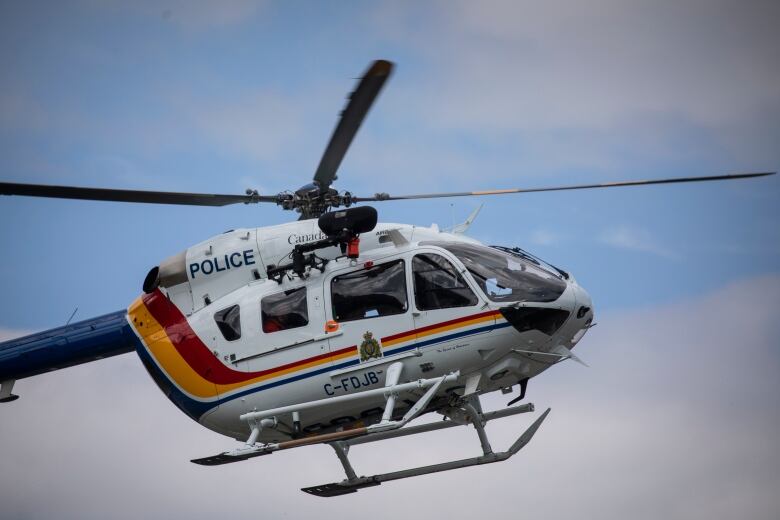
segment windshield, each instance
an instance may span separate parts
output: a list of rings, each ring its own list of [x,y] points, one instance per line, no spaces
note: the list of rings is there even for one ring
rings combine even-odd
[[[496,249],[474,244],[445,242],[426,242],[421,245],[433,245],[444,248],[452,253],[460,260],[489,299],[498,302],[551,302],[557,300],[565,290],[567,284],[557,276],[518,256],[511,255]]]

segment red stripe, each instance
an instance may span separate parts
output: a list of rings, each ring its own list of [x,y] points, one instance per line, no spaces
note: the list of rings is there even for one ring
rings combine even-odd
[[[476,314],[439,323],[404,332],[381,338],[382,342],[398,339],[405,336],[411,336],[416,334],[426,332],[438,328],[456,324],[462,322],[468,321],[479,318],[498,314],[498,311],[488,311]]]
[[[177,351],[192,368],[203,378],[213,383],[225,385],[232,384],[290,369],[298,366],[357,350],[355,345],[265,370],[254,372],[236,371],[224,365],[206,346],[192,329],[184,316],[175,305],[170,302],[158,289],[151,293],[143,296],[143,301],[151,314],[162,326]]]

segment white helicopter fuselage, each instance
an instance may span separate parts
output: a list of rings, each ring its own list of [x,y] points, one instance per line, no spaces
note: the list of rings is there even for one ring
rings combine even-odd
[[[215,207],[236,204],[272,204],[298,213],[303,220],[275,226],[233,230],[207,240],[161,263],[150,271],[143,284],[144,293],[129,308],[0,343],[0,404],[18,399],[12,390],[16,380],[134,350],[165,395],[183,412],[210,430],[244,441],[243,447],[191,461],[203,465],[221,465],[310,444],[327,444],[335,450],[348,479],[302,489],[316,496],[337,496],[397,479],[506,460],[528,443],[551,410],[543,411],[506,451],[494,452],[483,427],[489,421],[535,410],[531,402],[483,413],[478,395],[519,386],[521,393],[508,404],[524,399],[529,379],[564,359],[579,360],[571,351],[593,324],[591,297],[566,273],[516,248],[488,247],[463,235],[477,212],[451,231],[400,224],[377,224],[377,210],[361,203],[603,188],[738,179],[772,175],[762,172],[542,187],[399,195],[381,192],[364,198],[332,186],[349,146],[394,67],[384,59],[372,62],[351,93],[310,182],[296,190],[269,195],[249,188],[243,195],[154,191],[0,182],[0,194],[73,199]],[[482,456],[359,478],[347,457],[350,446],[463,425],[472,424],[480,439]],[[437,423],[409,425],[419,414],[435,411],[446,417]]]
[[[430,228],[398,224],[380,224],[370,233],[362,233],[360,257],[349,260],[336,246],[321,250],[316,255],[330,260],[320,269],[309,269],[305,279],[288,273],[272,280],[266,274],[267,269],[287,262],[293,246],[325,238],[312,219],[270,227],[229,231],[195,246],[160,265],[160,284],[129,306],[127,319],[138,337],[137,352],[159,386],[178,407],[207,428],[242,441],[249,431],[240,415],[382,388],[390,366],[401,367],[400,383],[455,373],[460,377],[439,389],[438,402],[441,407],[449,395],[478,394],[506,389],[536,375],[567,356],[590,326],[593,314],[590,298],[572,277],[548,267],[496,251],[507,259],[510,275],[543,277],[559,291],[543,302],[500,296],[501,282],[488,280],[478,283],[474,268],[468,269],[460,257],[442,245],[452,244],[489,250],[471,238]],[[261,441],[278,441],[291,437],[295,419],[302,435],[374,424],[381,418],[386,397],[375,396],[320,406],[294,416],[274,417],[278,424],[262,430]],[[455,284],[454,288],[422,288],[423,283]],[[399,411],[414,403],[399,401]],[[441,272],[431,262],[445,266]]]

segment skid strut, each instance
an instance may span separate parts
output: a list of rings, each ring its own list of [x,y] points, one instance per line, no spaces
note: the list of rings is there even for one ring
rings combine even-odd
[[[252,412],[241,415],[240,419],[248,423],[250,430],[249,438],[243,447],[216,455],[192,460],[196,464],[210,466],[236,462],[250,458],[269,454],[278,451],[313,444],[327,443],[363,435],[372,435],[383,432],[399,430],[423,411],[437,393],[443,383],[456,380],[460,374],[456,372],[436,378],[421,380],[396,385],[400,370],[400,364],[393,382],[384,388],[369,390],[354,394],[335,397],[262,411]],[[298,414],[303,410],[376,396],[387,395],[386,416],[391,417],[396,397],[400,392],[427,388],[427,390],[399,421],[383,420],[378,424],[336,432],[299,438],[282,442],[263,444],[256,442],[263,428],[275,427],[277,423],[276,417],[285,414]]]
[[[15,383],[15,380],[6,380],[1,382],[0,383],[0,403],[4,403],[11,402],[19,398],[19,396],[11,393],[13,387]]]
[[[484,429],[484,423],[490,420],[515,414],[533,411],[533,405],[529,404],[486,414],[478,414],[472,405],[467,404],[463,407],[468,412],[479,437],[483,452],[481,456],[463,459],[365,477],[357,477],[348,459],[347,453],[350,445],[364,443],[441,429],[461,425],[452,421],[433,423],[347,440],[332,444],[345,470],[348,479],[339,482],[303,488],[302,491],[319,497],[332,497],[356,492],[363,488],[377,486],[384,482],[467,467],[504,461],[513,456],[529,442],[549,413],[549,408],[517,439],[507,451],[497,453],[493,452]]]

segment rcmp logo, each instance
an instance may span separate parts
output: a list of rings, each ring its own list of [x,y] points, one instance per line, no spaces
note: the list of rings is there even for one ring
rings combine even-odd
[[[378,358],[382,357],[381,347],[379,341],[373,337],[373,332],[367,331],[363,336],[364,341],[361,344],[359,349],[360,357],[360,361],[363,362],[373,358]]]

